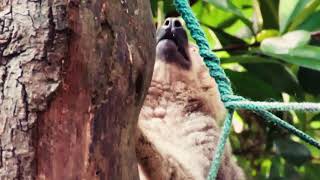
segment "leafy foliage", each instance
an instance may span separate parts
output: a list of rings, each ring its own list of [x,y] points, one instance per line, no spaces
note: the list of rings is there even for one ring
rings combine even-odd
[[[211,47],[216,51],[227,74],[231,79],[234,91],[238,94],[253,100],[282,101],[286,102],[295,101],[306,101],[319,102],[320,98],[320,43],[320,0],[190,0],[194,12],[205,32]],[[250,179],[302,179],[315,180],[320,178],[320,151],[302,142],[285,131],[267,124],[259,116],[241,110],[234,118],[236,132],[233,132],[230,138],[236,157]],[[320,141],[320,114],[290,112],[276,114]],[[164,17],[173,16],[178,16],[171,0],[151,0],[155,20],[160,24]]]

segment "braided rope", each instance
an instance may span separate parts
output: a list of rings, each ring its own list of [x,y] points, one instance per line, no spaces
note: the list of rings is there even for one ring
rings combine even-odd
[[[290,110],[301,111],[315,112],[319,111],[320,107],[320,104],[318,103],[295,103],[297,102],[290,103],[270,102],[255,102],[244,100],[242,101],[234,101],[226,102],[225,105],[228,108],[236,109],[240,109],[253,110],[253,111],[261,109],[275,111],[286,111]]]
[[[210,76],[214,78],[217,83],[221,98],[228,110],[216,151],[215,152],[209,174],[207,179],[212,180],[216,179],[220,164],[222,154],[223,154],[225,145],[230,132],[232,121],[232,117],[235,109],[243,109],[252,110],[264,118],[267,122],[272,123],[282,128],[286,129],[308,143],[320,149],[320,143],[310,136],[299,130],[290,124],[286,122],[266,110],[288,111],[292,110],[313,111],[320,111],[320,104],[314,103],[291,103],[269,102],[257,102],[249,101],[242,97],[234,95],[232,90],[230,81],[221,67],[219,58],[212,52],[210,48],[204,33],[201,29],[196,17],[192,14],[191,8],[187,0],[173,0],[177,10],[185,21],[187,27],[190,31],[192,37],[196,42],[199,48],[199,52],[209,70]]]

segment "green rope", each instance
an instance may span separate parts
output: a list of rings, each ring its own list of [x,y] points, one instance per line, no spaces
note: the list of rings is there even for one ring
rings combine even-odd
[[[257,102],[247,101],[243,100],[245,101],[226,102],[225,105],[227,108],[238,109],[254,110],[253,111],[260,109],[275,111],[286,111],[290,110],[301,111],[315,112],[319,111],[320,107],[320,104],[318,103],[289,103],[269,102]]]
[[[280,127],[286,129],[291,133],[297,136],[301,139],[314,146],[320,149],[320,143],[313,138],[302,131],[296,128],[290,124],[280,119],[280,118],[269,112],[264,110],[255,110],[255,112],[262,116],[267,122],[271,123]]]
[[[224,123],[221,136],[220,136],[217,148],[215,151],[214,158],[213,158],[211,166],[207,180],[215,180],[220,166],[221,158],[223,154],[224,150],[224,147],[227,141],[228,136],[229,136],[232,124],[232,118],[234,111],[235,110],[229,110],[229,112],[228,112],[225,120]]]
[[[187,0],[173,0],[177,10],[185,21],[186,25],[199,48],[199,52],[209,70],[210,76],[214,78],[217,83],[221,98],[225,105],[228,111],[222,130],[221,134],[213,160],[208,177],[208,180],[212,180],[216,179],[220,164],[221,157],[223,154],[225,145],[230,132],[232,121],[232,117],[235,109],[245,109],[254,111],[261,116],[268,122],[278,126],[287,130],[291,133],[294,134],[306,142],[320,149],[320,143],[313,138],[269,112],[266,110],[287,111],[293,110],[314,111],[320,111],[320,104],[312,103],[291,103],[269,102],[257,102],[249,101],[243,97],[234,95],[232,90],[230,81],[227,77],[223,69],[221,68],[219,59],[211,50],[203,32],[196,18],[193,14],[190,6]]]

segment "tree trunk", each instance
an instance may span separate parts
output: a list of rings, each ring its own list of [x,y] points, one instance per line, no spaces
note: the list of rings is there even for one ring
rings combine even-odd
[[[150,12],[149,1],[138,0],[0,0],[0,158],[0,179],[89,179],[138,179],[137,167],[134,148],[135,144],[134,137],[138,114],[148,86],[150,81],[154,60],[154,30]]]

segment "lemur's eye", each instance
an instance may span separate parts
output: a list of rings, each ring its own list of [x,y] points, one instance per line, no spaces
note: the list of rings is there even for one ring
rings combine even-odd
[[[174,23],[174,27],[182,27],[182,25],[180,21],[179,20],[175,20]]]
[[[170,23],[171,22],[167,19],[164,24],[166,26],[168,26]]]

